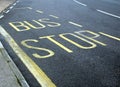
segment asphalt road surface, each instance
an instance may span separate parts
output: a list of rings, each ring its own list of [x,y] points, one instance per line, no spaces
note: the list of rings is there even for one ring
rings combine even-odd
[[[16,64],[21,71],[30,86],[31,87],[90,87],[120,87],[120,0],[20,0],[17,4],[9,13],[5,14],[4,18],[0,20],[0,25],[2,26],[0,31],[5,40],[9,45],[5,45],[10,55],[13,59]]]

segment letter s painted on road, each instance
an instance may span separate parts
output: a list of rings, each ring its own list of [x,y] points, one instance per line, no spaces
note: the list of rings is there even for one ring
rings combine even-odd
[[[26,39],[28,40],[23,40],[21,43],[22,45],[30,49],[38,50],[47,52],[49,54],[42,56],[41,55],[37,53],[33,53],[32,55],[36,58],[48,58],[54,55],[55,53],[51,50],[45,48],[41,48],[33,46],[27,44],[27,42],[33,42],[37,43],[38,41],[39,40],[31,39]]]

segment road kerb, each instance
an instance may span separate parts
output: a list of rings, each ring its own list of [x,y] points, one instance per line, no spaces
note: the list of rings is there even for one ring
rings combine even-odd
[[[22,87],[30,87],[27,82],[24,78],[23,76],[13,61],[5,49],[1,42],[0,43],[0,47],[1,53],[2,53],[10,68],[13,73],[21,86]]]

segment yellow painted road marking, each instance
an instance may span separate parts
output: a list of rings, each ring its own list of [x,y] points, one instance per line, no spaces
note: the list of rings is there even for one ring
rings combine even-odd
[[[96,33],[89,30],[82,30],[84,31],[79,31],[75,32],[75,33],[84,37],[97,43],[103,46],[107,46],[108,45],[104,43],[94,39],[101,36],[100,35]],[[89,36],[83,34],[83,33],[87,33],[93,35],[93,37],[89,37]]]
[[[31,27],[33,28],[37,28],[35,26],[26,21],[23,22],[25,23]]]
[[[97,47],[95,46],[97,45],[83,38],[71,33],[65,33],[63,34],[58,35],[65,40],[80,48],[85,49],[89,49]],[[70,35],[75,37],[91,45],[91,46],[88,47],[84,46],[81,45],[77,43],[72,40],[68,39],[70,38],[65,37],[65,35]]]
[[[9,24],[12,28],[13,26],[13,30],[14,29],[17,31],[23,31],[30,30],[30,27],[26,26],[24,23],[20,22],[10,22]],[[24,29],[19,29],[19,27],[22,27]],[[15,24],[16,24],[16,25],[15,26]]]
[[[41,55],[36,53],[31,54],[36,58],[48,58],[54,55],[55,53],[51,50],[46,48],[42,48],[34,46],[28,45],[27,42],[36,42],[34,43],[40,42],[38,40],[34,39],[29,39],[21,41],[21,44],[26,47],[30,49],[38,50],[43,51],[49,53],[45,55]]]
[[[120,41],[120,38],[113,36],[110,35],[102,32],[98,32],[101,34],[110,38]]]
[[[49,16],[57,19],[58,18],[60,18],[54,15],[49,15]]]
[[[78,27],[84,27],[82,25],[69,21],[69,23]]]
[[[44,11],[36,10],[36,12],[42,14],[43,12]]]
[[[40,37],[38,38],[42,39],[46,38],[57,45],[58,46],[60,47],[69,53],[72,53],[73,51],[63,45],[51,37],[54,37],[54,35],[49,35],[51,36],[46,36]]]
[[[48,77],[41,69],[27,54],[20,48],[14,40],[5,30],[1,25],[0,27],[0,33],[4,36],[6,41],[7,41],[14,51],[18,56],[20,59],[25,65],[28,69],[33,75],[41,86],[44,87],[57,87],[55,85]]]

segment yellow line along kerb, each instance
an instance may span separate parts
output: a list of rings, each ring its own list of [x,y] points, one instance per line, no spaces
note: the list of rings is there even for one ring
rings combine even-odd
[[[5,30],[1,25],[0,27],[0,33],[4,36],[6,41],[7,41],[14,51],[18,56],[20,59],[25,65],[28,69],[33,75],[41,86],[44,87],[57,87],[55,85],[48,77],[40,68],[26,53],[22,50],[14,40]]]

